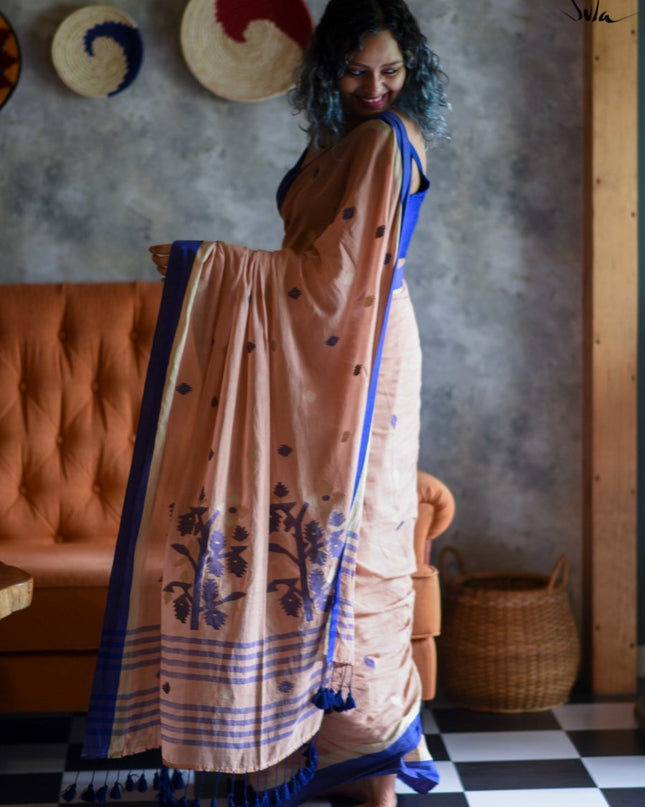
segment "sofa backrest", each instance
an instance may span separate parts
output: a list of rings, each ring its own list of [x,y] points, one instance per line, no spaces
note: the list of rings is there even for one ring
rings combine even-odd
[[[126,283],[32,284],[0,286],[0,559],[3,546],[26,541],[43,546],[62,543],[115,540],[137,426],[141,398],[162,287],[161,282],[132,282]]]

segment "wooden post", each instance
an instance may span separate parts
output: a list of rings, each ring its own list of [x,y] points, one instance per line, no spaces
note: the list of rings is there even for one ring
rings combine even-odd
[[[584,547],[587,657],[585,667],[594,694],[634,693],[636,689],[636,585],[637,581],[636,482],[637,418],[636,398],[637,348],[637,144],[637,0],[614,0],[603,7],[615,22],[600,20],[579,22],[585,25],[585,127],[584,371]]]

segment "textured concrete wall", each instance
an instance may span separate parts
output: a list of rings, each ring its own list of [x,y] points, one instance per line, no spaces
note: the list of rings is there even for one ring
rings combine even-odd
[[[439,542],[458,544],[470,569],[509,568],[549,572],[560,552],[567,552],[573,566],[572,587],[577,611],[580,607],[581,167],[581,75],[582,25],[563,16],[566,0],[521,3],[511,0],[409,0],[450,78],[452,140],[430,152],[429,171],[433,184],[408,260],[408,276],[419,319],[425,357],[421,465],[450,483],[458,501],[458,515],[449,536]],[[140,76],[130,88],[111,99],[91,100],[73,94],[59,81],[50,63],[52,34],[67,14],[84,3],[60,4],[46,0],[3,0],[2,9],[17,30],[25,64],[18,89],[0,113],[0,281],[5,282],[154,278],[147,244],[179,238],[221,239],[271,249],[279,245],[281,233],[273,190],[305,144],[284,97],[249,106],[221,101],[205,91],[186,69],[177,40],[184,1],[120,0],[114,4],[138,20],[146,51]],[[317,19],[325,2],[309,0]]]

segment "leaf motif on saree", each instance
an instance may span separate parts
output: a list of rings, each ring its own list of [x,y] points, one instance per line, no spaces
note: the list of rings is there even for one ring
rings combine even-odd
[[[331,510],[326,517],[327,529],[317,518],[307,518],[309,511],[309,503],[305,502],[300,505],[294,501],[279,501],[270,504],[269,530],[271,534],[278,534],[278,538],[269,543],[269,552],[286,556],[297,571],[299,577],[283,577],[269,581],[267,592],[283,591],[279,601],[282,609],[288,616],[297,617],[303,615],[306,621],[313,622],[316,612],[324,613],[329,609],[330,585],[324,570],[332,558],[336,559],[341,555],[344,544],[344,529],[336,529],[346,522],[344,514],[337,510]],[[289,490],[282,482],[274,486],[274,496],[284,499],[289,495]],[[322,495],[322,501],[330,501],[330,495]]]
[[[222,530],[213,528],[220,514],[219,510],[209,516],[207,506],[189,507],[188,512],[179,515],[177,519],[177,530],[181,537],[196,537],[197,541],[191,546],[181,543],[171,543],[171,548],[187,561],[192,571],[193,581],[173,580],[164,587],[164,592],[174,595],[173,606],[176,619],[184,624],[188,622],[192,630],[199,630],[201,617],[205,624],[218,631],[225,624],[228,616],[223,606],[245,596],[244,592],[236,591],[223,595],[217,582],[225,571],[237,578],[243,578],[248,568],[248,563],[243,554],[249,546],[240,544],[249,537],[248,531],[242,525],[236,524],[232,530],[231,539],[239,542],[227,549],[225,534]]]

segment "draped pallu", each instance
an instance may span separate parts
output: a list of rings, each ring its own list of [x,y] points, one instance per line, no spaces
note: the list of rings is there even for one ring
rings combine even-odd
[[[401,159],[401,131],[390,120],[368,120],[299,170],[281,207],[286,230],[282,249],[270,253],[221,242],[174,242],[145,389],[130,479],[126,495],[86,733],[84,756],[115,757],[159,747],[165,764],[177,768],[241,774],[269,769],[296,752],[301,756],[296,790],[310,782],[316,768],[315,736],[326,714],[353,709],[354,609],[356,558],[379,364],[394,284],[408,167]]]

